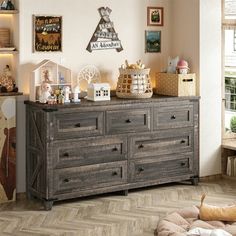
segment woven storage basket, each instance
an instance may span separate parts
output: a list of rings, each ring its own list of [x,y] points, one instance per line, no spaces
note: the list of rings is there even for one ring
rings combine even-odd
[[[116,93],[117,97],[124,98],[149,98],[151,97],[153,93],[151,84],[151,80],[149,75],[150,69],[125,69],[119,68],[120,75],[119,76],[116,89]]]
[[[0,47],[9,47],[10,43],[10,30],[7,28],[0,28]]]

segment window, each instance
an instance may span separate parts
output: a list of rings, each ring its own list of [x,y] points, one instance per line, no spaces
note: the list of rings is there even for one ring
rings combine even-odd
[[[223,4],[222,8],[223,10],[222,14],[223,42],[224,42],[223,49],[223,60],[224,64],[223,77],[223,90],[225,104],[224,109],[224,138],[230,137],[229,138],[236,137],[236,0],[223,0]],[[234,128],[235,125],[235,130]]]

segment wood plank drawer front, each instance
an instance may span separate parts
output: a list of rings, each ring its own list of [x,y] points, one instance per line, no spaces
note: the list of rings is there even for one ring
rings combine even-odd
[[[101,138],[91,139],[76,141],[75,140],[62,142],[62,141],[55,142],[55,144],[52,144],[52,153],[54,164],[54,168],[70,167],[74,166],[95,164],[108,162],[119,161],[127,159],[127,138],[111,137],[109,138]]]
[[[95,188],[99,188],[127,183],[127,161],[121,161],[119,162],[115,162],[111,163],[101,164],[79,167],[60,169],[54,170],[54,194],[60,194],[69,192],[73,191],[74,192],[82,190]]]
[[[142,158],[161,155],[165,154],[185,152],[193,152],[193,132],[194,132],[192,128],[184,128],[182,129],[175,129],[166,131],[162,131],[148,135],[138,135],[131,138],[130,152],[131,158]]]
[[[175,176],[179,176],[193,173],[192,168],[192,161],[193,157],[190,153],[189,156],[185,155],[177,155],[173,157],[174,159],[163,160],[158,160],[154,158],[147,159],[143,160],[139,160],[131,161],[130,166],[130,178],[132,182],[139,181],[145,181],[171,177]]]
[[[107,111],[106,114],[106,130],[107,134],[126,133],[142,131],[150,131],[150,115],[151,113],[150,108],[143,109],[123,110],[111,111]]]
[[[52,134],[50,137],[51,140],[58,139],[74,138],[79,137],[84,137],[102,135],[103,133],[103,123],[104,113],[99,111],[97,112],[63,112],[56,114],[52,114],[52,121],[50,125],[52,129]]]
[[[182,127],[193,126],[193,105],[191,104],[186,106],[164,107],[155,107],[154,110],[154,130],[170,128],[175,128]]]

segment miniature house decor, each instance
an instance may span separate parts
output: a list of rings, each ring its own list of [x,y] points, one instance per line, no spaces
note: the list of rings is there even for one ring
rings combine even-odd
[[[51,88],[51,93],[54,95],[56,90],[63,90],[64,87],[70,87],[71,89],[71,83],[72,79],[71,70],[65,67],[53,62],[49,60],[43,60],[42,62],[37,65],[36,66],[32,73],[32,77],[30,87],[30,101],[38,101],[40,100],[42,84],[45,83],[49,84]]]
[[[87,90],[87,99],[93,101],[101,101],[110,100],[110,85],[107,83],[90,83]]]

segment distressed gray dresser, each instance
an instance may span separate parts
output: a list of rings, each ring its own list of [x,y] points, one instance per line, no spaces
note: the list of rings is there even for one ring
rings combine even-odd
[[[27,129],[27,194],[29,198],[33,196],[43,200],[45,209],[51,209],[54,201],[109,192],[122,191],[127,194],[129,189],[185,180],[189,180],[194,184],[198,184],[199,167],[199,97],[179,97],[153,96],[153,98],[136,100],[113,98],[109,101],[101,102],[94,102],[83,100],[80,104],[52,105],[42,104],[26,101]]]

